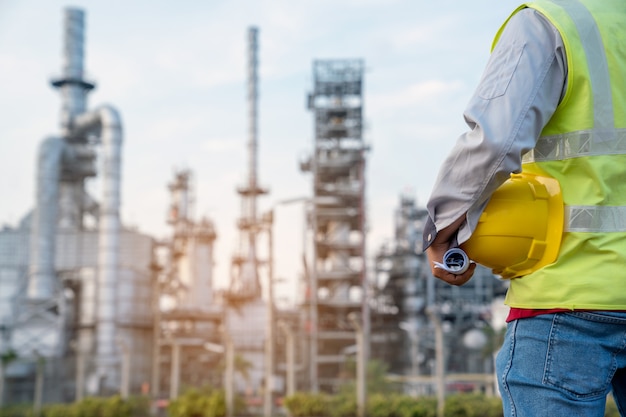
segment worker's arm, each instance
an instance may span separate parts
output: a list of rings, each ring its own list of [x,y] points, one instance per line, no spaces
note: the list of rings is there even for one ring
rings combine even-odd
[[[492,193],[509,178],[511,172],[521,172],[521,158],[524,153],[533,148],[545,125],[552,116],[564,93],[567,79],[567,67],[562,40],[557,30],[538,12],[532,9],[523,9],[510,19],[490,57],[480,82],[463,113],[469,129],[458,138],[456,144],[442,164],[427,205],[429,216],[425,225],[423,246],[426,250],[433,275],[447,282],[459,285],[467,281],[473,272],[474,267],[464,274],[452,279],[449,273],[433,267],[432,261],[441,262],[442,255],[449,247],[461,244],[469,239]]]

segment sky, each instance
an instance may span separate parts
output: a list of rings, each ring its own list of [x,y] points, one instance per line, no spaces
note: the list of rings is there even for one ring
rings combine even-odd
[[[194,217],[211,219],[217,228],[215,278],[218,286],[227,285],[230,260],[238,246],[237,218],[241,216],[240,199],[236,191],[247,179],[247,32],[251,25],[259,29],[258,170],[259,183],[271,191],[259,201],[260,212],[275,208],[275,275],[285,281],[277,287],[278,297],[291,297],[298,291],[297,280],[301,273],[303,203],[281,205],[280,201],[312,195],[312,174],[300,172],[299,163],[312,154],[314,124],[312,113],[306,109],[306,96],[313,88],[312,65],[314,59],[363,59],[366,67],[364,86],[365,142],[371,147],[367,159],[367,184],[368,252],[372,255],[393,236],[394,214],[401,195],[414,197],[420,206],[425,206],[440,164],[465,128],[463,110],[481,77],[495,32],[519,3],[511,0],[440,1],[406,0],[183,0],[179,1],[149,0],[0,0],[0,225],[15,226],[34,206],[36,152],[43,138],[59,133],[60,95],[48,82],[61,73],[63,41],[63,9],[70,6],[85,10],[85,66],[87,77],[98,85],[88,98],[89,109],[106,103],[120,111],[124,128],[122,159],[122,223],[161,240],[170,234],[165,218],[170,200],[167,186],[177,169],[190,169],[194,175]],[[87,184],[95,198],[100,197],[97,179]]]

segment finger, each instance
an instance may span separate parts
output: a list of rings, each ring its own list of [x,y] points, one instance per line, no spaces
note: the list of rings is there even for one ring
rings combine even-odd
[[[461,286],[468,282],[472,277],[476,266],[475,264],[471,264],[468,270],[462,274],[456,275],[439,268],[433,269],[433,275],[437,278],[451,285]]]
[[[465,277],[462,275],[456,275],[448,273],[447,273],[442,277],[439,278],[450,285],[459,286],[461,286],[465,284],[472,277]]]

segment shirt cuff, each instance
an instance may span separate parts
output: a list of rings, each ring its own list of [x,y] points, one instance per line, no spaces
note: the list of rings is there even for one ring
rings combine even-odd
[[[422,247],[424,251],[430,246],[435,239],[437,232],[436,226],[433,220],[428,216],[425,223],[423,231],[423,238]]]

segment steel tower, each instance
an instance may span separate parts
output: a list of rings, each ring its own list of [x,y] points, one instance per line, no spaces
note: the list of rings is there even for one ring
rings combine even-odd
[[[267,267],[267,262],[259,259],[260,235],[267,230],[268,221],[258,214],[258,197],[267,193],[266,189],[261,187],[258,182],[258,162],[257,158],[258,142],[258,78],[257,74],[258,62],[258,28],[250,27],[247,34],[247,54],[248,58],[247,69],[248,86],[247,90],[248,118],[248,163],[247,182],[236,189],[241,197],[242,214],[237,224],[239,232],[239,245],[237,253],[232,257],[229,288],[224,291],[223,296],[225,302],[223,315],[224,343],[231,343],[236,353],[253,365],[248,372],[248,380],[238,375],[233,377],[234,391],[240,392],[259,393],[268,383],[265,376],[264,347],[268,338],[266,333],[267,305],[262,296],[261,277],[262,267]]]
[[[365,214],[365,156],[367,148],[363,140],[362,97],[364,62],[358,59],[350,60],[316,60],[313,64],[314,89],[308,99],[308,107],[314,113],[315,128],[314,153],[310,161],[303,164],[302,169],[313,173],[313,187],[312,212],[309,222],[314,236],[313,261],[309,275],[308,301],[310,320],[309,326],[310,342],[310,385],[312,390],[335,391],[340,383],[339,377],[345,362],[345,356],[355,344],[355,331],[348,316],[355,312],[362,320],[364,332],[369,333],[369,314],[366,301]]]
[[[261,295],[261,288],[259,274],[259,262],[257,254],[257,239],[262,227],[257,211],[257,197],[266,194],[267,190],[259,186],[257,174],[258,166],[257,155],[258,143],[257,139],[258,127],[258,78],[257,74],[258,60],[257,52],[258,48],[257,36],[259,31],[255,26],[248,29],[248,145],[248,184],[238,187],[237,191],[242,198],[242,216],[238,222],[238,228],[240,232],[240,252],[232,257],[230,288],[225,297],[233,303],[238,303],[260,299]]]

